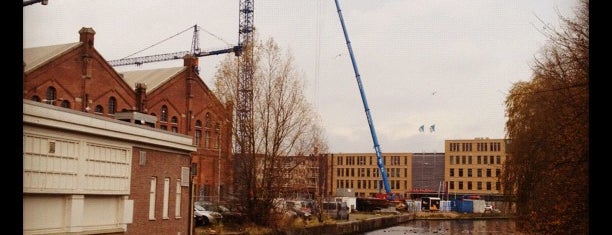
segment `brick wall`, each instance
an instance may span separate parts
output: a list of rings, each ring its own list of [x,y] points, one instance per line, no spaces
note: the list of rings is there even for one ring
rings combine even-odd
[[[131,188],[129,199],[134,200],[134,207],[133,222],[127,226],[127,234],[179,234],[188,234],[189,228],[190,208],[189,187],[181,187],[181,209],[180,218],[175,217],[176,184],[181,177],[181,167],[189,167],[190,163],[190,156],[136,147],[133,150]],[[151,177],[156,177],[155,220],[149,220],[149,204]],[[168,202],[168,219],[162,218],[164,183],[166,177],[170,177],[170,182]],[[140,165],[140,151],[146,151],[146,164]]]

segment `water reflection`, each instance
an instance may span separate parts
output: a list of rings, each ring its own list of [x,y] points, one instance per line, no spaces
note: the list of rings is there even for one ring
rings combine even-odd
[[[363,235],[393,235],[416,234],[521,234],[516,232],[515,231],[515,224],[513,220],[507,219],[487,219],[485,220],[416,220],[396,226],[365,233]]]

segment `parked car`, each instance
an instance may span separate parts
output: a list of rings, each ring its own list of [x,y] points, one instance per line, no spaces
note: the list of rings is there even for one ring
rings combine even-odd
[[[239,223],[243,221],[244,221],[245,215],[237,210],[238,209],[231,209],[227,206],[222,205],[210,204],[206,204],[201,206],[206,210],[220,213],[223,217],[223,222],[234,223]]]
[[[198,226],[207,225],[222,222],[220,221],[224,218],[222,214],[218,212],[208,210],[201,205],[196,204],[195,206],[194,204],[194,213],[195,225]]]
[[[310,208],[305,207],[302,203],[301,201],[287,201],[285,204],[286,210],[287,208],[286,214],[292,217],[299,217],[306,220],[310,220],[312,216]]]

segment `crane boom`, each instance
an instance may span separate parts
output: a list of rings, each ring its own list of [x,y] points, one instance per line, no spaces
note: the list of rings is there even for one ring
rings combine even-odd
[[[355,58],[344,21],[339,5],[338,0],[335,0],[335,3],[341,24],[353,67],[360,93],[363,103],[370,131],[374,145],[374,148],[376,152],[377,162],[382,178],[383,184],[387,195],[391,196],[392,194],[383,160],[383,159],[375,129],[372,119],[367,101],[360,76]]]
[[[180,51],[182,52],[177,52],[162,54],[153,55],[114,60],[107,61],[109,64],[114,67],[128,65],[141,65],[144,63],[156,62],[172,60],[181,59],[188,54],[192,54],[192,51]],[[234,47],[216,50],[193,53],[194,56],[198,57],[228,53],[234,52],[236,55],[240,55],[241,47],[239,46],[234,46]]]
[[[207,51],[201,51],[199,44],[199,26],[194,24],[193,29],[193,33],[191,51],[183,51],[161,54],[145,56],[125,58],[121,59],[106,61],[113,67],[129,65],[135,65],[139,66],[145,63],[157,62],[180,59],[183,59],[184,56],[190,54],[199,57],[222,54],[227,53],[234,52],[236,56],[239,56],[242,50],[243,46],[239,45],[227,48],[215,50]],[[185,30],[160,42],[153,45],[154,46],[187,31]],[[151,46],[147,48],[145,50],[152,47]],[[138,52],[142,52],[142,50]]]

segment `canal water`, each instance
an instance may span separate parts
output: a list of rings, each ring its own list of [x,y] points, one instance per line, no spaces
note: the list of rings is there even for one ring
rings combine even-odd
[[[415,220],[392,227],[377,230],[365,233],[362,235],[399,235],[422,234],[486,234],[514,234],[516,235],[521,233],[515,232],[515,222],[510,219],[486,219],[484,220]]]

